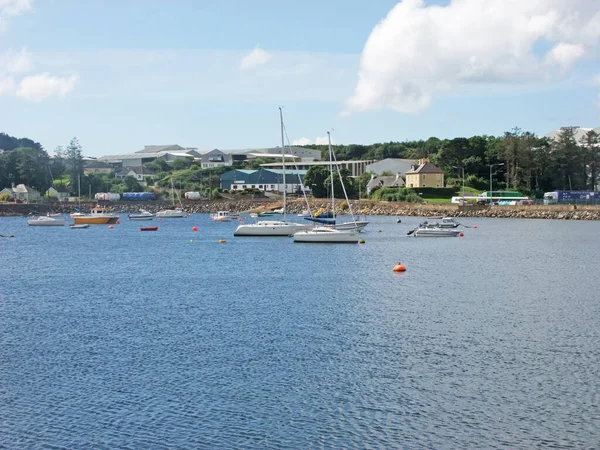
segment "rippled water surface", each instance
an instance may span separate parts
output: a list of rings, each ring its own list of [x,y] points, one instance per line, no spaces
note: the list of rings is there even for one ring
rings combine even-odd
[[[600,443],[600,278],[598,270],[600,223],[584,222],[485,219],[467,220],[463,238],[433,239],[405,237],[417,218],[371,217],[363,245],[294,244],[289,238],[233,238],[236,223],[212,223],[206,214],[189,218],[135,223],[124,220],[113,229],[101,225],[83,229],[28,227],[24,218],[0,218],[0,235],[15,234],[15,239],[0,238],[0,447],[15,449],[46,448],[142,449],[215,448],[597,448]],[[157,233],[140,233],[139,226],[160,225]],[[390,271],[398,260],[408,267],[404,274]]]

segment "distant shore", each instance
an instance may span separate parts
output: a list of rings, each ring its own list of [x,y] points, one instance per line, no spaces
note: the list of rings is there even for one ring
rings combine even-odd
[[[545,219],[570,220],[600,220],[600,206],[567,205],[487,206],[467,205],[462,207],[454,204],[428,204],[381,202],[365,200],[351,202],[354,214],[393,216],[446,216],[479,218],[483,217],[494,218]],[[239,213],[274,209],[282,207],[282,202],[263,199],[247,199],[241,200],[220,199],[212,201],[182,201],[185,211],[192,213],[209,213],[221,210],[230,210]],[[0,216],[24,216],[49,213],[70,213],[77,210],[77,205],[68,203],[30,203],[1,203],[0,208]],[[142,208],[154,212],[158,210],[172,207],[171,202],[119,202],[107,204],[119,213],[133,213]],[[289,214],[297,214],[307,209],[306,202],[302,200],[288,201],[287,209]],[[320,208],[326,208],[328,204],[324,199],[312,200],[309,205],[313,212]],[[337,214],[349,214],[345,201],[336,200]],[[81,203],[81,209],[85,212],[97,203]]]

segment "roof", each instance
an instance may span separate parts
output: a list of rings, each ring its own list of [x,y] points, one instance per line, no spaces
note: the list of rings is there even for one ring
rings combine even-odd
[[[34,189],[23,184],[20,184],[13,188],[13,192],[18,193],[36,193],[39,192]]]
[[[52,186],[47,190],[52,189],[53,189],[57,192],[64,193],[70,193],[70,191],[66,186],[62,186],[54,187],[56,186]]]
[[[401,177],[397,175],[391,176],[382,176],[374,177],[368,182],[367,187],[370,188],[381,187],[385,186],[392,187],[401,187],[405,185],[404,181]]]
[[[296,159],[301,157],[296,155],[288,154],[283,155],[279,154],[271,153],[260,153],[250,152],[252,153],[247,153],[246,156],[253,158],[260,158],[258,157],[267,158],[284,158],[282,157]]]
[[[421,164],[416,167],[411,168],[410,170],[406,172],[407,175],[411,174],[415,174],[419,173],[424,174],[430,173],[441,174],[444,172],[442,170],[438,168],[434,165],[430,163],[424,163],[426,164]]]
[[[131,171],[132,171],[137,174],[152,175],[154,174],[154,171],[150,169],[140,166],[136,166],[132,167],[128,166],[118,172],[117,176],[127,176],[127,174]]]
[[[328,166],[332,164],[328,161],[303,161],[299,162],[294,162],[289,164],[293,165],[316,166],[318,165],[323,166]],[[369,163],[373,163],[373,160],[351,160],[343,161],[339,160],[332,163],[335,164],[341,165],[350,164]],[[275,162],[273,163],[267,163],[259,165],[262,167],[278,167],[283,164],[280,162]]]
[[[184,148],[176,144],[170,144],[168,145],[145,145],[143,149],[136,152],[137,153],[155,153],[174,150],[175,151],[184,150]]]
[[[285,172],[286,175],[302,175],[302,176],[306,175],[307,171],[308,170],[296,170],[286,169]],[[283,174],[284,171],[281,169],[264,169],[266,170],[273,173],[278,174]]]
[[[102,161],[94,160],[91,161],[85,165],[84,169],[112,169],[111,165]]]

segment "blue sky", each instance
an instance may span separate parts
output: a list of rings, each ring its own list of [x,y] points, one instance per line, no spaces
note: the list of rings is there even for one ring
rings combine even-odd
[[[564,0],[564,8],[578,4],[583,14],[576,26],[587,33],[556,35],[560,24],[543,19],[562,15],[560,8],[548,11],[541,0],[539,10],[524,9],[514,0],[507,0],[507,21],[494,12],[494,22],[503,33],[485,25],[487,11],[458,4],[494,4],[501,0],[407,1],[403,6],[392,0],[330,0],[324,1],[222,0],[7,0],[13,7],[0,12],[0,61],[8,69],[0,70],[0,131],[37,140],[49,151],[77,136],[88,156],[132,152],[151,144],[177,144],[208,150],[274,146],[279,144],[278,106],[283,105],[289,140],[296,142],[316,142],[331,128],[335,143],[368,143],[485,134],[499,135],[515,126],[541,134],[565,125],[596,126],[600,124],[598,39],[592,18],[600,9],[595,0]],[[509,14],[532,18],[520,28],[506,29]]]

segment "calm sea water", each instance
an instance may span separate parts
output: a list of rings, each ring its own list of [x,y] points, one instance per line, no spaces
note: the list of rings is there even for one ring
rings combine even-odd
[[[600,302],[598,265],[600,222],[472,219],[462,238],[432,239],[405,237],[418,218],[372,217],[362,245],[295,244],[288,238],[233,238],[236,223],[212,223],[206,214],[189,218],[135,223],[124,220],[113,229],[97,225],[86,229],[28,227],[24,218],[0,218],[0,234],[15,234],[14,239],[0,238],[0,447],[15,449],[51,448],[140,449],[219,448],[597,448],[600,444]],[[139,226],[160,225],[157,233],[140,233]],[[404,274],[390,271],[398,260],[408,267]]]

